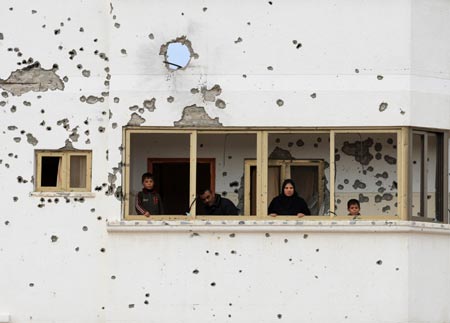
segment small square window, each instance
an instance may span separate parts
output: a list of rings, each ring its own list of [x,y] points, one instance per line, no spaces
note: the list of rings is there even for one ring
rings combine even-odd
[[[56,192],[83,192],[91,190],[91,151],[37,151],[36,154],[37,167],[36,172],[37,177],[36,186],[36,191],[45,192],[45,191]]]

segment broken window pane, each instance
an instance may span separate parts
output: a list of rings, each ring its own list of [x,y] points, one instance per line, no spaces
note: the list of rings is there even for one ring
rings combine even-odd
[[[137,214],[136,207],[136,196],[143,189],[142,180],[142,175],[148,171],[153,174],[155,192],[159,192],[163,205],[165,215],[184,215],[189,211],[189,207],[191,203],[189,196],[190,161],[190,134],[144,133],[132,133],[130,139],[131,143],[130,152],[130,170],[129,179],[130,183],[129,202],[129,214]]]
[[[397,215],[397,138],[396,134],[385,133],[336,133],[335,138],[335,211],[336,215],[349,215],[347,204],[349,200],[356,199],[360,204],[360,215]]]
[[[87,157],[85,156],[70,156],[70,187],[73,188],[86,188],[87,165]]]
[[[40,187],[57,187],[61,185],[61,167],[62,157],[58,156],[59,157],[47,156],[42,156],[41,163],[41,180]]]
[[[270,213],[274,213],[278,215],[286,215],[288,210],[282,207],[278,210],[274,208],[286,193],[281,187],[285,179],[289,179],[293,180],[297,194],[304,200],[311,215],[329,215],[329,191],[328,187],[329,179],[329,152],[330,138],[328,133],[271,133],[268,137],[268,204]],[[301,213],[308,210],[298,210],[290,209],[288,213],[294,212]]]
[[[256,134],[231,134],[199,134],[197,141],[197,192],[209,188],[221,197],[228,199],[239,209],[238,214],[245,215],[256,215]],[[197,206],[197,215],[204,215],[208,213],[208,208],[199,200]],[[248,188],[248,194],[244,194]]]

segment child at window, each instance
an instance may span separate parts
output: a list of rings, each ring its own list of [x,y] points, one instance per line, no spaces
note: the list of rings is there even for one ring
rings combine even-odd
[[[347,203],[348,215],[351,216],[359,216],[360,214],[360,204],[358,200],[354,199],[350,199]]]
[[[142,191],[137,194],[135,203],[135,207],[138,214],[148,217],[152,215],[159,215],[164,213],[162,201],[160,196],[154,189],[154,179],[152,174],[147,172],[142,175],[142,183],[143,187]]]

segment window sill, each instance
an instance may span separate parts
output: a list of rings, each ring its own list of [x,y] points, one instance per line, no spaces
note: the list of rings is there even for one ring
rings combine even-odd
[[[409,221],[390,221],[386,220],[382,221],[363,221],[359,220],[341,221],[298,221],[294,220],[248,221],[227,220],[219,221],[204,221],[196,220],[190,221],[187,220],[183,221],[125,221],[109,222],[107,226],[107,232],[217,232],[320,232],[340,233],[347,232],[380,232],[384,233],[388,232],[407,233],[424,233],[443,234],[450,235],[450,225]]]
[[[78,198],[93,198],[97,195],[96,194],[92,192],[31,192],[30,195],[32,197],[48,197],[53,198],[57,197]]]

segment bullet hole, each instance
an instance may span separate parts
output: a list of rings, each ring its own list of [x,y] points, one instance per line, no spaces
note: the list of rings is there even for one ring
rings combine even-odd
[[[215,106],[220,109],[224,109],[226,108],[226,104],[223,100],[219,99],[217,99],[215,103]]]
[[[384,173],[379,174],[381,173],[378,173],[374,176],[377,178],[382,178],[387,179],[389,176],[387,172],[382,172]]]
[[[146,108],[149,112],[153,112],[155,110],[156,106],[155,107],[156,99],[157,98],[153,98],[149,100],[145,100],[143,103],[144,108]]]
[[[395,157],[391,157],[391,156],[386,155],[385,154],[384,159],[387,163],[391,165],[395,165],[397,160],[396,159]]]
[[[284,239],[284,243],[288,243],[288,239]]]
[[[388,212],[391,208],[390,206],[385,206],[382,208],[382,212],[384,213]]]
[[[88,227],[87,226],[83,226],[82,229],[84,231],[88,231]]]
[[[115,24],[114,22],[114,27],[116,28],[120,28],[120,24],[116,22]]]
[[[271,66],[267,66],[267,70],[272,71],[273,71],[273,67]]]
[[[377,79],[380,80],[384,79],[383,78],[383,76],[381,75],[377,75]]]
[[[13,105],[10,109],[11,112],[14,113],[17,111],[16,106]]]
[[[369,197],[365,196],[361,193],[360,193],[358,197],[359,202],[361,203],[365,203],[369,202]]]
[[[101,248],[100,251],[101,252],[103,253],[107,250],[105,248]]]
[[[170,96],[167,98],[167,102],[171,103],[174,102],[174,97]]]
[[[282,314],[277,314],[277,318],[280,319],[282,318]]]
[[[9,225],[10,221],[6,220],[4,223],[6,226]]]
[[[380,143],[376,143],[374,147],[377,152],[380,152],[382,149],[382,144]]]
[[[397,268],[395,268],[396,271],[400,271],[399,270],[398,266]]]
[[[239,182],[238,181],[234,181],[230,183],[229,186],[232,187],[238,187],[239,186]]]
[[[349,184],[349,180],[348,179],[344,179],[344,184]]]
[[[235,44],[239,43],[243,41],[241,37],[238,37],[234,42]]]
[[[240,273],[242,273],[242,270],[237,271]]]
[[[55,29],[54,32],[55,36],[56,35],[60,34],[60,29]]]
[[[203,12],[206,12],[208,8],[206,7],[204,7],[202,8]]]
[[[99,126],[98,131],[101,133],[105,132],[105,128],[104,127],[100,127]]]
[[[362,182],[357,179],[352,186],[355,190],[358,189],[364,189],[366,188],[366,184]]]
[[[370,165],[367,169],[367,171],[372,172],[373,172],[374,168],[371,166]]]
[[[127,306],[131,309],[134,308],[135,305],[134,304],[130,304]]]
[[[243,78],[247,78],[247,75],[245,74],[242,75]]]
[[[83,70],[82,73],[83,76],[86,77],[90,77],[91,73],[89,70]]]
[[[126,55],[127,53],[126,49],[121,49],[121,54]]]
[[[195,94],[199,93],[199,90],[196,88],[191,88],[190,92],[192,93],[190,94]]]
[[[284,101],[282,99],[278,99],[276,102],[279,107],[280,107],[284,105]]]
[[[230,254],[231,253],[232,254],[236,254],[237,252],[235,250],[231,250]]]
[[[320,278],[316,275],[314,276],[316,280],[317,279]]]
[[[382,112],[386,110],[388,106],[388,103],[384,102],[382,102],[379,106],[379,111]]]
[[[219,256],[219,252],[215,252],[215,254],[214,252],[215,256]]]
[[[57,242],[58,238],[56,235],[52,235],[51,238],[51,242],[54,242],[52,243]]]
[[[65,77],[64,75],[63,80],[66,84],[69,80],[70,79],[66,76]]]
[[[375,263],[378,265],[382,265],[382,260],[379,260]]]
[[[34,283],[29,283],[29,287],[34,287]]]
[[[46,129],[47,131],[51,131],[53,129],[49,126],[47,126]]]
[[[305,239],[307,239],[308,238],[308,234],[304,234],[303,237]]]
[[[154,37],[153,33],[151,33],[148,35],[149,39],[153,40],[154,38]]]
[[[222,194],[222,196],[227,196],[227,192],[225,191],[223,191]]]
[[[149,303],[148,299],[147,301],[146,299],[144,302],[145,305],[148,305]]]
[[[14,202],[17,202],[18,201],[18,197],[16,196],[14,196],[13,199]]]
[[[235,237],[235,233],[233,233],[229,234],[230,239],[231,238],[234,238]]]
[[[356,68],[354,71],[356,72],[354,73],[359,73],[360,72],[359,69]]]
[[[313,93],[309,96],[314,99],[315,99],[317,95],[315,94],[317,93]]]
[[[341,184],[340,184],[337,186],[338,190],[343,190],[344,188],[345,187]]]
[[[198,268],[197,270],[196,268],[195,271],[194,269],[192,273],[194,274],[198,274],[199,272]]]
[[[73,60],[73,58],[77,55],[77,51],[74,49],[73,49],[68,52],[69,56],[69,59],[72,60]]]
[[[79,251],[79,247],[76,247],[75,250],[77,253]]]
[[[217,286],[216,285],[215,281],[214,283],[213,281],[210,285],[213,287]]]

